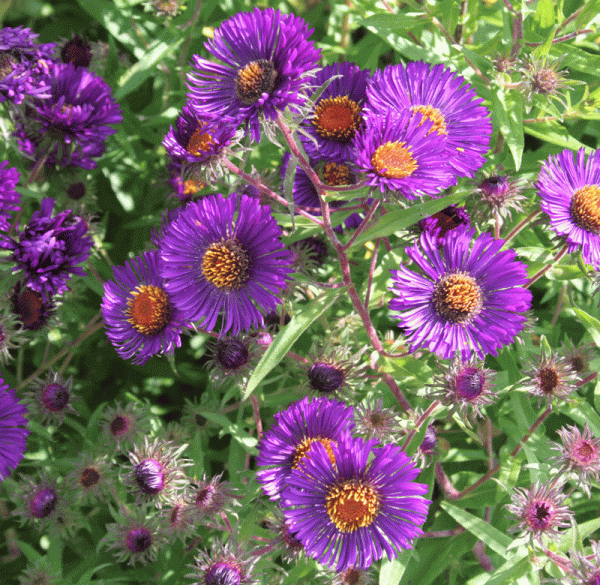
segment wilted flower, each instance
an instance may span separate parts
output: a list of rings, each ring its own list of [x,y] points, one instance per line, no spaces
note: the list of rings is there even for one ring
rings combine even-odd
[[[588,556],[585,552],[574,551],[570,550],[570,557],[573,569],[573,574],[567,576],[560,582],[565,585],[600,585],[600,541],[590,541],[592,549],[592,554]]]
[[[537,59],[529,55],[524,61],[520,70],[524,75],[528,86],[527,99],[531,99],[534,94],[556,98],[566,107],[564,100],[560,96],[561,91],[569,87],[569,83],[565,82],[568,72],[566,69],[559,71],[562,59],[552,59],[547,56]]]
[[[146,518],[143,508],[130,516],[119,515],[116,523],[106,524],[107,533],[100,541],[99,546],[103,546],[108,550],[113,550],[118,562],[128,561],[128,565],[134,565],[138,562],[144,564],[155,561],[160,547],[166,544],[166,533],[158,526],[155,518]]]
[[[230,504],[236,502],[234,488],[227,481],[221,481],[222,473],[213,477],[208,482],[205,475],[202,480],[195,481],[190,487],[188,503],[193,517],[198,521],[209,516],[214,516],[222,511]]]
[[[557,431],[563,444],[551,443],[552,448],[559,452],[555,459],[560,466],[560,472],[576,475],[578,483],[590,498],[590,481],[597,480],[600,473],[600,439],[594,438],[586,422],[583,433],[575,426],[569,426],[563,427]]]
[[[251,577],[253,567],[257,559],[249,559],[247,555],[242,552],[238,546],[223,545],[220,543],[212,547],[211,553],[202,551],[196,559],[196,566],[193,574],[186,576],[195,580],[200,585],[243,585],[256,582]]]
[[[525,388],[532,394],[539,397],[538,406],[540,405],[544,397],[549,406],[554,398],[565,399],[576,389],[579,377],[573,369],[567,364],[565,359],[552,354],[548,356],[543,348],[539,359],[533,360],[531,364],[532,369],[524,372],[528,379],[525,383]]]
[[[418,225],[422,232],[428,232],[442,244],[445,240],[446,234],[456,229],[466,229],[470,227],[469,215],[464,207],[459,207],[454,204],[418,222]]]
[[[355,409],[356,432],[363,434],[369,439],[376,438],[382,443],[387,442],[393,442],[395,437],[399,435],[401,431],[400,422],[398,415],[392,408],[383,408],[383,400],[379,399],[358,405]]]
[[[110,466],[105,455],[95,456],[85,454],[79,456],[78,460],[73,469],[66,478],[66,484],[70,487],[78,502],[89,503],[101,501],[109,491],[113,483],[110,471]]]
[[[13,313],[24,330],[37,331],[48,325],[56,310],[56,305],[52,299],[45,299],[42,294],[26,287],[26,281],[20,281],[15,286],[11,295],[10,300],[11,306]]]
[[[481,406],[492,403],[495,396],[491,389],[496,375],[493,371],[485,368],[483,363],[475,359],[464,362],[459,358],[455,358],[442,374],[434,376],[435,383],[432,387],[433,389],[426,397],[433,399],[438,399],[445,405],[450,405],[453,412],[458,410],[464,418],[467,414],[470,407],[476,416],[483,416],[480,410]]]
[[[41,294],[47,303],[53,295],[62,294],[68,291],[67,281],[74,275],[84,276],[86,273],[78,266],[88,258],[93,240],[87,235],[88,225],[84,219],[73,216],[71,211],[63,211],[52,217],[55,200],[51,198],[43,198],[39,211],[34,212],[27,226],[19,233],[17,238],[5,238],[0,246],[13,251],[9,258],[15,263],[14,271],[21,270],[25,275],[23,280],[27,287]]]
[[[88,67],[92,58],[92,52],[90,43],[83,37],[81,35],[75,34],[71,39],[65,42],[60,50],[60,56],[63,63],[70,63],[75,66]]]
[[[107,407],[104,412],[100,423],[104,432],[104,437],[115,443],[118,449],[128,444],[139,440],[148,433],[149,429],[148,410],[145,406],[134,402],[128,402],[125,407],[121,407],[120,403],[117,403],[115,407]]]
[[[207,352],[210,356],[207,366],[210,370],[210,377],[213,384],[218,385],[223,383],[228,380],[234,379],[240,384],[244,377],[251,372],[253,367],[256,363],[258,355],[256,351],[254,342],[249,338],[238,337],[240,338],[221,338],[207,344]]]
[[[511,179],[508,175],[500,174],[493,174],[478,183],[473,199],[479,216],[484,215],[480,209],[480,202],[485,203],[488,209],[502,217],[511,217],[511,210],[513,209],[518,212],[523,212],[522,202],[526,201],[526,197],[521,192],[524,185],[519,179]]]
[[[16,316],[6,308],[0,310],[0,364],[6,364],[12,357],[9,352],[19,347],[26,342],[26,338],[22,335],[21,326]]]
[[[541,543],[543,535],[555,538],[560,534],[557,529],[569,526],[573,513],[567,506],[563,505],[566,498],[560,491],[560,486],[543,485],[537,483],[527,488],[515,488],[512,498],[512,504],[506,505],[506,509],[521,520],[513,530],[523,530]]]
[[[589,373],[590,367],[590,362],[594,356],[595,352],[594,350],[595,346],[590,343],[585,343],[577,345],[573,344],[569,338],[562,345],[559,355],[563,356],[567,364],[580,376],[584,376]]]
[[[15,188],[21,176],[15,167],[7,168],[8,161],[4,161],[0,163],[0,231],[9,231],[13,212],[18,212],[20,209],[21,194],[16,191]]]
[[[105,153],[105,140],[116,131],[111,125],[120,123],[122,119],[120,107],[113,98],[111,89],[102,78],[92,73],[85,68],[63,63],[51,63],[47,79],[50,86],[50,96],[46,99],[34,99],[26,114],[17,118],[15,135],[22,151],[32,157],[46,157],[46,165],[50,166],[56,164],[63,166],[74,165],[89,169],[96,167],[94,159]]]

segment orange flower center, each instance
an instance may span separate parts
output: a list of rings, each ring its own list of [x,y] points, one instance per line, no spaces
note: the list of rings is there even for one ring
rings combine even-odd
[[[439,109],[429,105],[418,105],[410,107],[411,111],[422,113],[422,118],[419,125],[423,124],[423,122],[427,120],[433,122],[433,125],[428,134],[435,132],[442,135],[447,135],[447,128],[444,116]]]
[[[126,315],[129,317],[127,321],[140,333],[147,336],[151,336],[160,334],[168,324],[170,320],[172,312],[172,306],[166,293],[162,288],[152,285],[141,285],[131,292],[131,296],[127,301],[127,306]]]
[[[359,528],[371,525],[377,516],[381,506],[381,499],[378,492],[371,486],[358,480],[346,480],[331,487],[327,493],[325,507],[330,519],[340,532],[352,532]]]
[[[203,132],[201,128],[197,128],[189,139],[186,149],[191,155],[200,156],[209,151],[211,146],[214,142],[212,136],[207,132]]]
[[[235,87],[236,93],[240,101],[245,105],[251,105],[260,99],[264,93],[269,94],[274,88],[276,79],[278,74],[272,62],[262,59],[248,63],[242,68],[238,70],[235,82]]]
[[[202,272],[206,280],[218,288],[230,291],[239,289],[247,282],[250,272],[249,258],[247,253],[235,239],[212,243],[208,248],[204,255],[202,262]]]
[[[305,458],[308,451],[313,443],[318,442],[325,448],[329,459],[333,465],[335,462],[335,457],[331,445],[336,443],[329,439],[321,437],[306,437],[301,442],[296,445],[293,458],[292,467],[293,469],[297,469],[300,465],[301,461]]]
[[[399,179],[411,176],[415,172],[418,167],[416,160],[413,158],[410,146],[406,146],[405,142],[387,142],[377,148],[371,158],[371,163],[375,171],[381,176],[388,178]]]
[[[600,186],[596,185],[586,185],[575,192],[572,197],[570,207],[571,217],[576,224],[583,229],[596,235],[600,235]]]
[[[480,312],[482,305],[482,293],[480,288],[476,281],[470,276],[465,274],[456,273],[447,276],[441,279],[436,285],[433,296],[433,302],[437,312],[441,316],[445,319],[454,323],[463,323],[468,321],[474,316]]]
[[[347,96],[338,96],[322,99],[315,107],[312,123],[315,127],[317,133],[322,137],[327,139],[345,143],[350,141],[354,136],[356,131],[362,122],[361,109],[359,105]]]
[[[324,164],[322,173],[323,175],[323,180],[325,184],[331,186],[348,185],[353,184],[352,175],[348,166],[344,164],[340,164],[331,161]]]

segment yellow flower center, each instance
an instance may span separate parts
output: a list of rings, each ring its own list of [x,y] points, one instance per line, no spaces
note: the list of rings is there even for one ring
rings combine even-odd
[[[361,110],[360,106],[347,96],[337,96],[335,97],[322,99],[315,107],[312,123],[315,127],[316,132],[322,137],[328,139],[340,142],[347,142],[351,140],[362,121]]]
[[[447,128],[444,116],[439,109],[429,105],[417,105],[410,107],[411,111],[422,113],[422,119],[419,125],[421,125],[426,120],[433,122],[433,125],[428,134],[435,132],[442,135],[447,135]]]
[[[161,333],[169,323],[172,312],[172,306],[166,293],[162,288],[152,285],[141,285],[131,292],[131,296],[127,301],[127,307],[126,314],[128,317],[128,322],[140,333],[148,336],[157,335]]]
[[[410,146],[406,146],[405,142],[387,142],[377,148],[371,158],[371,163],[375,171],[381,176],[388,178],[399,179],[411,176],[418,167],[416,160],[413,158]]]
[[[306,437],[301,442],[296,445],[293,458],[292,468],[297,469],[304,458],[305,458],[308,451],[313,443],[318,442],[322,444],[326,451],[329,459],[333,465],[335,462],[335,457],[332,448],[335,442],[329,439],[321,437]]]
[[[214,142],[212,136],[207,132],[203,132],[201,128],[197,128],[189,139],[186,149],[191,155],[200,156],[209,151],[211,146]]]
[[[328,162],[324,164],[322,173],[323,175],[323,180],[325,184],[331,186],[348,185],[353,184],[352,174],[348,166],[344,164],[339,164],[335,162]]]
[[[583,229],[596,235],[600,235],[600,186],[596,185],[586,185],[575,192],[572,197],[570,207],[571,217],[576,224]]]
[[[433,297],[433,302],[436,310],[440,316],[454,323],[463,323],[468,321],[474,316],[480,312],[482,305],[482,293],[480,288],[476,281],[469,275],[457,273],[449,275],[441,279],[435,286]]]
[[[238,290],[248,281],[250,270],[248,254],[235,239],[231,239],[213,243],[209,246],[204,255],[202,262],[202,272],[207,281],[220,289],[230,290]]]
[[[365,484],[358,480],[346,480],[331,487],[327,493],[325,506],[328,516],[340,532],[352,532],[359,528],[371,525],[377,516],[381,506],[381,499],[378,493],[372,486]]]
[[[262,59],[248,63],[242,68],[238,70],[235,81],[235,87],[236,93],[240,101],[245,105],[251,105],[260,99],[264,92],[268,94],[274,89],[276,79],[278,74],[272,62]]]

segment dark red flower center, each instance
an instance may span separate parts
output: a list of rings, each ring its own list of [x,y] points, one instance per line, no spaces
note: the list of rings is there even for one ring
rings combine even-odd
[[[371,525],[375,520],[381,507],[381,499],[378,492],[374,487],[359,480],[351,479],[336,484],[330,487],[326,496],[325,508],[330,519],[340,532],[352,532],[359,528]]]
[[[417,170],[418,166],[417,162],[413,156],[411,147],[407,146],[405,142],[399,141],[394,142],[388,141],[377,148],[371,158],[371,164],[378,175],[388,178],[397,179],[405,178],[410,176]]]
[[[127,433],[131,425],[131,421],[128,417],[121,415],[116,415],[110,424],[110,431],[113,436],[117,437]]]
[[[554,366],[548,366],[540,369],[538,375],[540,388],[544,393],[549,395],[552,394],[559,384],[560,382],[560,377],[558,372]]]
[[[525,519],[528,525],[535,530],[539,530],[542,531],[547,529],[553,523],[555,509],[551,502],[543,501],[533,501],[526,514],[526,518]]]
[[[92,487],[98,484],[101,478],[101,475],[96,468],[92,467],[87,467],[83,469],[80,475],[79,481],[82,486],[87,489]]]
[[[312,123],[315,127],[316,131],[321,137],[339,142],[346,143],[350,141],[354,136],[362,121],[361,110],[360,106],[348,96],[335,96],[337,97],[326,98],[319,101],[315,108]]]
[[[238,70],[235,81],[235,88],[237,96],[243,105],[252,105],[261,98],[263,94],[270,94],[274,88],[278,73],[271,61],[261,59],[249,63],[242,68]]]
[[[80,181],[72,184],[67,188],[67,196],[71,199],[78,200],[84,197],[86,193],[86,187],[84,183]]]
[[[162,288],[152,285],[141,285],[131,292],[131,296],[127,301],[127,307],[126,314],[128,317],[127,321],[140,333],[147,336],[153,336],[162,333],[169,323],[172,315],[172,306],[167,294]]]
[[[90,63],[92,54],[90,44],[84,38],[79,35],[75,35],[72,39],[67,42],[61,50],[61,59],[63,63],[70,63],[76,66],[88,67]]]

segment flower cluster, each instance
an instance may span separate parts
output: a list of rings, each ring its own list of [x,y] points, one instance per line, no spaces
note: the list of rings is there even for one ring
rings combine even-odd
[[[275,424],[261,440],[257,462],[261,468],[257,474],[266,494],[280,505],[291,535],[301,543],[306,553],[322,563],[341,571],[354,567],[365,569],[385,553],[391,561],[401,549],[411,548],[411,541],[422,533],[421,526],[425,520],[429,503],[423,496],[429,490],[426,485],[414,483],[419,471],[409,457],[394,445],[377,446],[377,440],[365,441],[350,434],[354,428],[353,409],[340,402],[323,397],[312,400],[305,398],[277,415]]]

